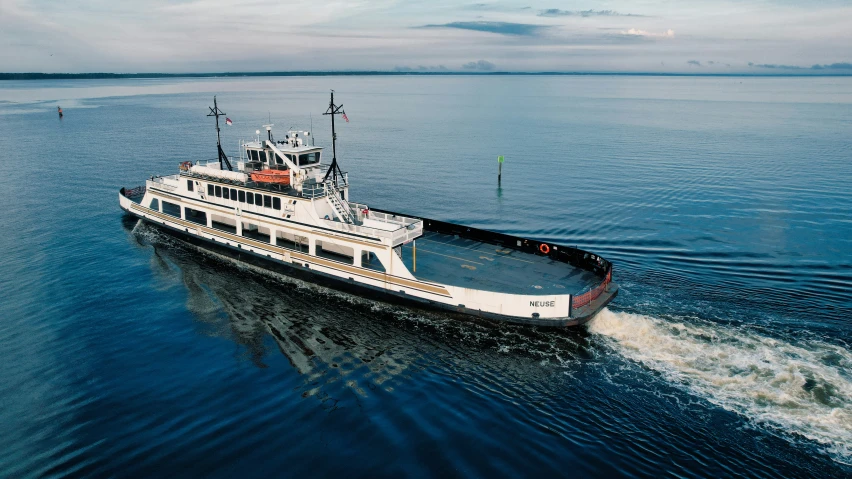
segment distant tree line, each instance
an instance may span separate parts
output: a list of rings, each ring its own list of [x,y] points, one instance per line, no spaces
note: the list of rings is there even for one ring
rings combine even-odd
[[[236,77],[276,77],[299,76],[371,76],[430,75],[434,76],[457,75],[548,75],[583,76],[701,76],[724,77],[763,76],[850,76],[852,72],[827,72],[823,70],[816,72],[792,73],[641,73],[585,72],[498,72],[438,71],[302,71],[280,72],[232,72],[210,73],[38,73],[34,72],[14,73],[0,73],[0,80],[39,80],[62,79],[114,79],[195,78]]]
[[[30,80],[53,79],[108,79],[131,78],[143,79],[148,78],[202,78],[225,77],[252,77],[285,76],[323,76],[406,75],[467,75],[484,73],[456,72],[410,72],[388,71],[305,71],[297,72],[232,72],[210,73],[38,73],[34,72],[12,73],[0,73],[0,80]]]

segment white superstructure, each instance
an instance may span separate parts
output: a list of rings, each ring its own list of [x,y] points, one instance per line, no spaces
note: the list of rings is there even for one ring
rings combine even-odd
[[[222,160],[182,163],[178,174],[150,178],[143,189],[123,190],[119,198],[121,207],[131,214],[189,237],[278,265],[402,297],[459,311],[537,323],[569,324],[572,317],[572,294],[557,289],[537,290],[531,286],[528,294],[509,293],[495,288],[476,289],[454,281],[441,282],[433,275],[427,279],[417,274],[416,239],[424,235],[424,220],[370,210],[369,206],[349,200],[349,177],[337,167],[336,161],[329,165],[323,164],[323,149],[310,144],[308,131],[289,131],[283,140],[275,142],[268,126],[268,139],[243,142],[239,159],[223,159],[236,165],[233,172],[222,167]],[[477,269],[475,259],[461,265],[460,275]],[[434,253],[451,258],[464,259],[453,255]],[[275,180],[259,181],[273,175]]]

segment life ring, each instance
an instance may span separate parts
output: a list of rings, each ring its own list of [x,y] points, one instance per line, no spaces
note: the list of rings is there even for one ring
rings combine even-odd
[[[546,255],[547,253],[548,255],[550,251],[550,247],[546,244],[542,243],[539,248],[540,252]]]
[[[364,209],[363,208],[362,213],[366,218],[368,216],[369,212],[369,210],[368,209]]]

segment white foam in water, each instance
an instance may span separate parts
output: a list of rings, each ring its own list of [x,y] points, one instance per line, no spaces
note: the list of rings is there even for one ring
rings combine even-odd
[[[660,372],[675,384],[684,385],[692,392],[721,407],[738,413],[763,426],[789,433],[798,434],[818,443],[838,462],[852,465],[852,352],[840,346],[812,340],[794,344],[764,336],[752,331],[696,321],[675,321],[604,309],[589,325],[590,332],[606,337],[616,350],[628,358]]]

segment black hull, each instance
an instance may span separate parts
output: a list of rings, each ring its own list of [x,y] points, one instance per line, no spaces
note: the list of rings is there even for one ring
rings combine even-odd
[[[612,283],[609,291],[598,298],[585,308],[578,309],[576,317],[543,319],[506,316],[436,302],[355,282],[351,280],[346,280],[311,269],[293,265],[270,259],[265,256],[229,245],[213,242],[187,233],[183,230],[175,228],[140,217],[125,209],[126,213],[158,227],[162,231],[185,242],[226,256],[245,263],[291,277],[343,291],[394,304],[415,306],[430,310],[455,313],[502,322],[530,325],[558,327],[582,325],[590,320],[617,296],[618,288],[616,284]]]

